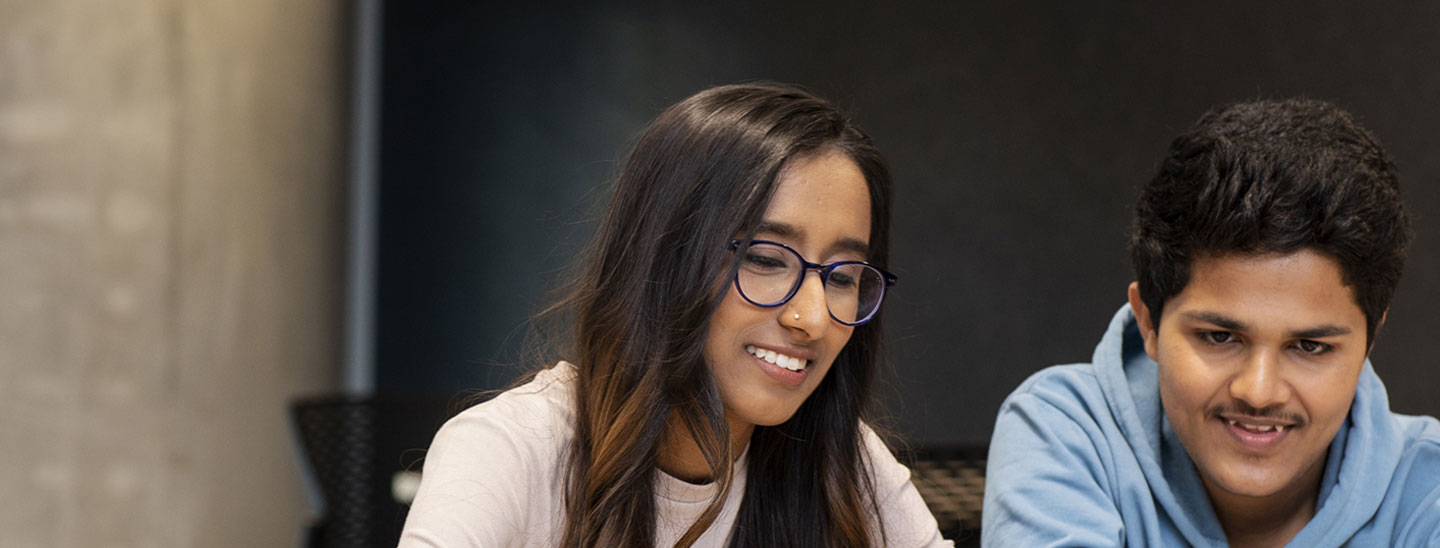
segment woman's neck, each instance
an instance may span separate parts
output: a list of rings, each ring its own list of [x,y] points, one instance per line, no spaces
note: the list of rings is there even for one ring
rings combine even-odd
[[[714,481],[712,471],[698,445],[677,415],[672,414],[660,447],[659,462],[661,471],[674,477],[693,484],[705,484]],[[729,425],[731,457],[738,459],[748,445],[754,426],[737,420],[727,415]]]

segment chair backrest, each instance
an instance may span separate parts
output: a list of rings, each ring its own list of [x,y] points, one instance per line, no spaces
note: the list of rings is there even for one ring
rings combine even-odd
[[[978,545],[980,533],[986,463],[988,448],[983,445],[962,446],[932,446],[917,448],[906,456],[912,464],[912,481],[936,518],[943,536],[956,541],[957,546]]]
[[[395,547],[404,521],[409,501],[398,501],[392,493],[393,483],[398,473],[419,470],[424,451],[443,422],[461,409],[447,396],[386,396],[370,397],[326,396],[298,400],[290,408],[310,474],[321,490],[324,505],[320,519],[310,533],[310,548],[342,548]],[[957,546],[978,545],[987,450],[983,445],[963,446],[924,446],[900,455],[903,461],[912,463],[913,482],[935,516],[944,537],[957,540]]]
[[[381,396],[371,397],[325,396],[298,400],[291,407],[291,414],[309,470],[322,495],[322,512],[309,537],[312,548],[394,547],[397,543],[407,507],[392,496],[392,482],[397,473],[406,470],[418,470],[423,453],[441,424],[452,414],[449,396]]]

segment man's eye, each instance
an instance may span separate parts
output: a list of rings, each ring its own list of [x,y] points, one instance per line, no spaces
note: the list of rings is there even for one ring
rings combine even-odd
[[[1203,331],[1198,336],[1205,342],[1212,345],[1218,346],[1233,342],[1234,338],[1233,333],[1225,331]]]
[[[1302,353],[1310,355],[1321,355],[1331,350],[1332,346],[1328,344],[1310,340],[1301,340],[1296,343],[1296,346]]]

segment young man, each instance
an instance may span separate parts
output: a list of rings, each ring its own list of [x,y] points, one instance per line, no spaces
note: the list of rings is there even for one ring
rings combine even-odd
[[[1052,367],[1033,375],[1008,398],[999,413],[989,457],[982,537],[985,546],[1440,546],[1440,421],[1391,413],[1382,383],[1367,360],[1403,268],[1410,231],[1391,163],[1374,137],[1344,112],[1321,101],[1289,100],[1240,104],[1209,113],[1176,141],[1137,203],[1131,251],[1138,281],[1129,286],[1129,303],[1116,314],[1089,364]]]

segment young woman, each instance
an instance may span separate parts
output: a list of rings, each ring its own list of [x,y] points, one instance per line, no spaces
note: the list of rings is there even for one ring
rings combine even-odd
[[[878,308],[895,277],[882,270],[888,255],[891,183],[887,166],[873,144],[830,104],[793,87],[764,84],[724,86],[705,90],[667,109],[644,131],[619,176],[597,233],[565,295],[554,307],[568,327],[564,361],[537,373],[530,381],[460,414],[440,429],[427,455],[420,489],[408,517],[401,546],[729,546],[734,547],[949,546],[902,466],[864,422],[880,351]]]

